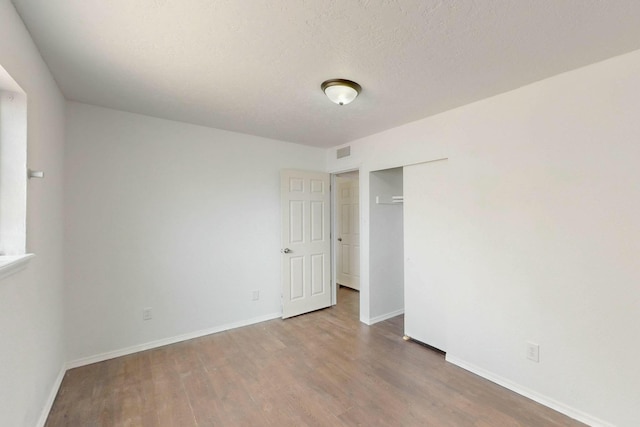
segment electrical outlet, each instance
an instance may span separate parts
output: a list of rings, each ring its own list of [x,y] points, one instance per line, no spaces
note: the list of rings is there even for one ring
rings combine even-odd
[[[537,363],[539,362],[539,345],[535,343],[530,342],[526,342],[526,358],[530,360]]]
[[[260,297],[260,292],[259,290],[255,290],[253,291],[252,292],[252,301],[258,301]]]
[[[143,311],[142,316],[143,320],[151,320],[152,318],[152,308],[150,307],[146,307],[148,308],[144,308]]]

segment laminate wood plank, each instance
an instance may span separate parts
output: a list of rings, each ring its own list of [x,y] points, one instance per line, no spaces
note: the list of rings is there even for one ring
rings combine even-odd
[[[335,307],[284,320],[277,319],[70,370],[66,374],[46,424],[47,427],[72,426],[120,427],[127,426],[161,427],[220,426],[430,426],[445,427],[560,426],[569,427],[582,425],[576,421],[446,362],[442,354],[413,342],[403,342],[403,315],[370,326],[362,324],[358,318],[359,293],[343,287],[338,293],[339,303]]]

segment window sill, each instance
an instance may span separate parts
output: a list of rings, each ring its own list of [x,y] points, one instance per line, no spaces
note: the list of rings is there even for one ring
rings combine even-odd
[[[36,256],[33,254],[23,254],[25,255],[7,256],[0,256],[0,280],[1,280],[24,269],[27,265],[30,259]]]

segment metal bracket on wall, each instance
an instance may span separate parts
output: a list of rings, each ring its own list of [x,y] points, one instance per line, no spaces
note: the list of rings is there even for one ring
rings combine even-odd
[[[404,200],[404,196],[376,196],[376,204],[402,204]]]
[[[40,179],[44,178],[44,172],[42,171],[37,171],[29,169],[28,170],[28,177],[29,179],[34,178],[38,178]]]

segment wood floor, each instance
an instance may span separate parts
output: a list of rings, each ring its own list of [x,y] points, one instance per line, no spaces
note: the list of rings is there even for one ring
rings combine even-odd
[[[338,306],[286,320],[275,320],[212,335],[67,371],[47,422],[47,427],[66,426],[339,426],[469,426],[488,427],[511,426],[573,426],[584,425],[446,362],[443,356],[418,344],[402,341],[403,321],[402,315],[369,327],[358,322],[358,293],[342,287],[339,292]]]

